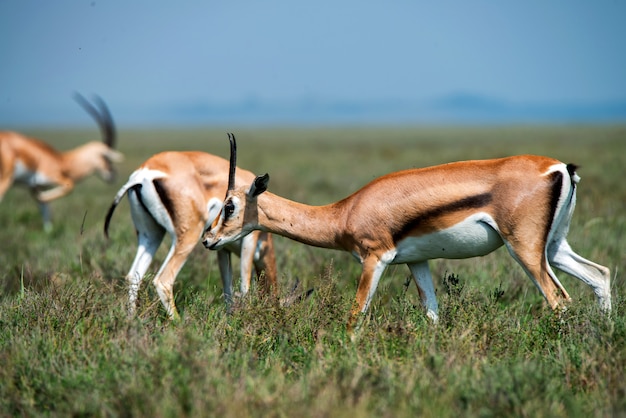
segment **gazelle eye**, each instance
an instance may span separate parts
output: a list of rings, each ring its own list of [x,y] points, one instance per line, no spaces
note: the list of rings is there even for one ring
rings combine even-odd
[[[234,213],[235,207],[232,201],[228,201],[224,206],[224,215],[225,219],[227,219]]]

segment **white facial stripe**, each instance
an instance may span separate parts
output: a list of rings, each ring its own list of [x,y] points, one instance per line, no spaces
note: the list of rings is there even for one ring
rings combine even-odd
[[[214,221],[220,213],[222,209],[222,201],[214,196],[208,201],[207,206],[207,210],[208,216],[207,221],[205,225],[205,229],[209,227]]]
[[[219,248],[220,248],[233,242],[248,234],[241,231],[234,230],[233,235],[226,235],[224,231],[224,223],[228,224],[229,221],[237,218],[241,210],[240,200],[237,196],[233,196],[226,200],[224,206],[220,201],[220,210],[216,212],[221,214],[220,218],[216,226],[212,229],[207,237],[212,243],[219,243]],[[229,204],[234,205],[234,210],[232,214],[227,217],[225,213]],[[211,222],[207,223],[207,228],[211,226],[215,219],[214,216]],[[208,203],[210,204],[215,198],[214,198]]]

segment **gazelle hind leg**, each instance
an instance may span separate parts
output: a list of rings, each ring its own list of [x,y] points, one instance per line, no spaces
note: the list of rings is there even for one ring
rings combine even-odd
[[[429,268],[428,261],[424,261],[419,263],[412,263],[408,265],[418,289],[419,294],[422,304],[426,310],[427,315],[434,323],[438,323],[438,305],[431,273]]]
[[[595,263],[582,257],[574,252],[567,241],[566,237],[568,232],[576,201],[575,188],[567,205],[563,207],[561,215],[555,225],[554,231],[547,248],[547,257],[550,264],[554,267],[580,280],[592,288],[597,298],[599,304],[602,310],[608,314],[611,310],[610,270],[606,267]]]
[[[164,233],[162,229],[159,234],[152,230],[153,235],[147,236],[144,234],[140,234],[139,239],[139,243],[136,255],[126,278],[129,284],[128,316],[133,316],[135,315],[138,292],[143,278],[162,240]]]
[[[512,256],[522,267],[529,277],[539,289],[551,308],[555,309],[562,305],[563,301],[569,301],[570,297],[552,270],[543,251],[533,251],[531,246],[525,246],[519,245],[516,249],[507,241],[506,246]]]
[[[125,278],[129,284],[129,293],[128,316],[134,316],[135,315],[138,292],[143,278],[152,261],[155,254],[163,239],[165,232],[164,228],[153,220],[150,214],[143,210],[133,193],[129,193],[129,199],[131,203],[131,214],[136,230],[138,242],[137,252],[133,262]]]
[[[580,280],[592,288],[597,298],[599,304],[602,310],[608,313],[611,311],[610,271],[608,268],[588,260],[575,253],[565,239],[561,239],[549,245],[548,252],[548,258],[551,265],[560,270]]]

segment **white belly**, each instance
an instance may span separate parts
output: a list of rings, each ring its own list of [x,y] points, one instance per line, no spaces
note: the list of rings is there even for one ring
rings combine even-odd
[[[433,233],[417,237],[408,237],[399,242],[396,248],[392,264],[396,264],[422,261],[439,258],[454,259],[468,258],[486,255],[504,244],[496,228],[496,224],[490,216],[484,213],[477,213],[450,228]]]

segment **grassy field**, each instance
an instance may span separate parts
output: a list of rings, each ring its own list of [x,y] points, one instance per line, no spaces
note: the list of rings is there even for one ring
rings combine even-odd
[[[257,173],[270,172],[270,191],[303,203],[322,204],[340,199],[379,175],[400,169],[474,158],[487,158],[526,153],[543,154],[579,164],[581,180],[569,241],[576,252],[611,269],[614,313],[609,320],[600,314],[591,290],[573,278],[557,272],[574,301],[561,317],[549,311],[537,290],[503,248],[483,258],[457,261],[434,260],[431,264],[440,304],[441,321],[435,327],[424,316],[414,283],[406,285],[409,272],[405,266],[391,266],[384,275],[362,329],[355,343],[345,333],[345,321],[355,294],[360,267],[348,254],[309,247],[280,238],[276,239],[281,292],[286,293],[296,280],[316,290],[306,301],[280,310],[253,291],[230,316],[226,314],[215,255],[198,244],[178,278],[175,290],[182,321],[175,325],[168,322],[149,279],[167,251],[163,245],[139,295],[138,319],[125,319],[126,286],[123,279],[137,248],[126,200],[119,206],[110,228],[111,240],[105,241],[102,231],[104,215],[116,191],[132,170],[152,154],[165,149],[200,150],[228,156],[226,129],[174,131],[121,131],[120,148],[127,156],[113,187],[93,178],[81,183],[71,195],[52,204],[54,230],[44,234],[37,207],[24,189],[11,189],[0,205],[0,280],[0,416],[144,416],[149,417],[216,416],[322,417],[395,416],[451,417],[466,416],[599,417],[626,416],[626,305],[625,301],[626,231],[626,127],[569,127],[257,129],[238,129],[239,165]],[[76,145],[98,133],[75,131],[30,131],[62,150]]]

